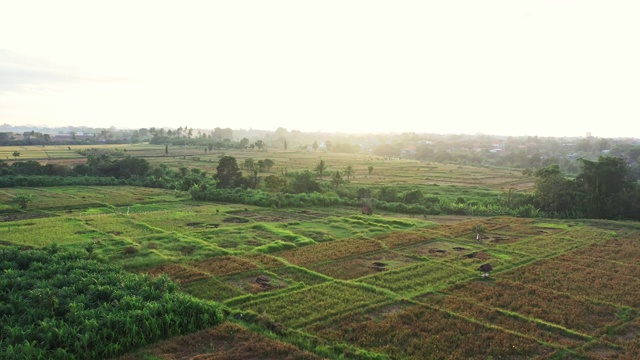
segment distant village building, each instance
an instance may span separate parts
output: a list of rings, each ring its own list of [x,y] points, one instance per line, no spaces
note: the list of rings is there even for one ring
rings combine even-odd
[[[417,152],[417,147],[415,146],[407,146],[401,150],[401,154],[404,155],[415,155]]]

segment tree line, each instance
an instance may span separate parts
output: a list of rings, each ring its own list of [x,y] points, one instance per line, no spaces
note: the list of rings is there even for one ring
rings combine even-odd
[[[628,167],[622,158],[612,157],[601,157],[596,161],[580,159],[582,165],[581,172],[574,178],[568,178],[560,170],[558,165],[552,165],[538,170],[533,174],[537,177],[535,192],[535,205],[548,214],[556,217],[569,218],[634,219],[640,220],[640,189],[637,182],[631,174]]]
[[[536,178],[535,191],[529,194],[510,191],[494,199],[471,200],[460,197],[452,201],[424,193],[421,188],[401,189],[393,185],[363,187],[345,186],[353,175],[353,167],[349,165],[342,170],[330,171],[325,161],[320,160],[312,170],[276,174],[260,175],[271,170],[275,163],[270,159],[246,159],[241,167],[233,156],[221,156],[213,176],[197,168],[170,169],[164,164],[153,168],[146,160],[129,156],[113,160],[108,154],[89,154],[86,164],[78,164],[71,167],[59,164],[41,164],[35,161],[0,163],[0,186],[113,185],[132,185],[188,191],[195,200],[223,201],[265,206],[345,205],[356,206],[369,202],[380,209],[413,214],[446,214],[532,216],[567,218],[640,219],[640,189],[623,158],[601,157],[596,161],[581,159],[581,172],[573,178],[564,175],[557,164],[538,169],[534,174]],[[375,169],[369,166],[369,174]]]

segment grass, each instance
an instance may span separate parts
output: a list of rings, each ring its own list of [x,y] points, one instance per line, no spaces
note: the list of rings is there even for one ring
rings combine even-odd
[[[95,238],[103,235],[88,227],[85,223],[78,219],[61,217],[53,217],[0,223],[0,238],[10,243],[27,246],[40,247],[51,244],[68,245],[79,243],[86,243]]]
[[[437,261],[428,261],[409,266],[362,278],[357,281],[386,289],[403,296],[415,296],[429,292],[436,291],[459,282],[470,279],[476,275],[471,270]]]
[[[330,282],[297,291],[241,304],[241,308],[259,313],[267,313],[276,321],[294,328],[299,328],[311,323],[318,322],[325,318],[365,306],[381,302],[388,298],[386,294],[354,285],[338,282]]]

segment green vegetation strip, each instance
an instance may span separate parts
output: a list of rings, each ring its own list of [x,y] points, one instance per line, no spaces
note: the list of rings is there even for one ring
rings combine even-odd
[[[0,312],[0,359],[92,359],[112,357],[164,338],[191,332],[220,323],[223,318],[221,307],[213,303],[203,302],[187,295],[177,292],[177,286],[165,277],[154,279],[124,272],[116,267],[99,263],[75,253],[64,252],[55,247],[49,247],[42,250],[22,251],[16,248],[0,248]]]
[[[341,314],[354,309],[369,306],[389,299],[390,295],[371,287],[362,286],[340,282],[331,282],[304,289],[257,300],[242,304],[240,308],[258,313],[266,313],[275,321],[293,328],[300,328],[312,323],[322,321],[327,318]]]
[[[423,263],[385,272],[384,273],[362,278],[357,281],[386,289],[401,295],[410,296],[438,290],[461,281],[472,278],[475,275],[473,271],[437,261],[431,261]]]

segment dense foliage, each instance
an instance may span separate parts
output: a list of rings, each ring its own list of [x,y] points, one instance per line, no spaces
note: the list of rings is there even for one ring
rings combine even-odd
[[[628,218],[635,219],[640,219],[640,208],[638,204],[640,197],[640,190],[636,181],[632,178],[628,168],[623,159],[612,157],[601,157],[596,161],[582,160],[582,170],[575,179],[569,179],[564,176],[556,164],[536,171],[536,201],[539,208],[553,216],[573,218],[578,217],[614,219]]]
[[[55,247],[49,247],[42,250],[22,250],[15,248],[0,248],[0,320],[0,359],[92,359],[112,357],[161,339],[194,331],[220,323],[222,319],[221,307],[198,300],[177,291],[177,286],[165,277],[153,279],[125,272],[114,266],[102,264],[75,253],[64,252]]]

